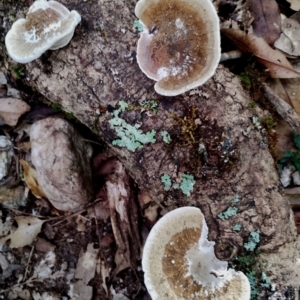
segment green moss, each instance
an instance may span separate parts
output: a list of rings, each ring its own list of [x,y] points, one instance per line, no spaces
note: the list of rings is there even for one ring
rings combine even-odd
[[[260,123],[264,126],[269,130],[271,130],[275,128],[277,124],[276,123],[272,117],[273,116],[268,116],[264,117],[260,119]]]
[[[55,111],[63,113],[65,118],[70,121],[73,121],[78,122],[80,123],[77,118],[71,113],[63,110],[60,104],[56,103],[52,103],[51,106]]]
[[[252,81],[250,76],[248,72],[246,71],[245,71],[238,75],[238,76],[240,79],[242,84],[245,88],[250,89],[252,86]]]
[[[256,107],[256,103],[252,101],[250,102],[249,102],[247,107],[250,108],[255,108]]]
[[[16,65],[15,65],[12,67],[13,71],[17,78],[18,79],[24,79],[25,75],[25,69],[24,65],[18,64]]]

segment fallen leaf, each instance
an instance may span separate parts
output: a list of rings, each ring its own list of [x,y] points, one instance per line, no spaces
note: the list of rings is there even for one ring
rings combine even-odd
[[[299,11],[300,9],[300,1],[298,0],[287,0],[287,3],[288,1],[291,5],[290,6],[291,9],[295,11]]]
[[[30,106],[23,101],[19,99],[15,98],[2,98],[0,101],[0,117],[6,125],[14,126],[16,125],[20,116],[26,112],[30,110]]]
[[[286,53],[291,56],[295,57],[300,56],[300,37],[299,33],[300,27],[300,11],[289,18],[287,18],[283,15],[281,15],[282,23],[282,32],[279,38],[275,41],[274,46],[278,49]]]
[[[80,254],[78,261],[75,273],[75,277],[77,280],[73,287],[69,292],[69,296],[73,299],[80,299],[91,300],[93,292],[93,288],[90,286],[88,284],[95,275],[96,268],[97,264],[97,257],[98,249],[94,249],[93,244],[89,242],[85,253],[82,248]]]
[[[253,30],[254,34],[258,37],[262,37],[267,43],[271,45],[279,38],[281,31],[281,21],[279,8],[277,2],[274,0],[246,0],[247,6],[248,6],[252,16],[254,17],[254,21],[252,22]]]
[[[235,45],[242,51],[247,54],[251,54],[255,56],[258,62],[268,69],[270,76],[274,78],[296,78],[300,77],[300,73],[294,70],[292,66],[283,54],[277,50],[272,49],[264,40],[264,39],[251,34],[247,35],[247,34],[240,30],[232,29],[222,29],[222,33],[232,40]]]
[[[300,116],[300,79],[276,79],[270,83],[270,86],[274,91],[277,95],[283,99],[295,109],[296,113]]]
[[[37,177],[36,172],[25,160],[21,159],[20,158],[20,162],[24,170],[24,179],[27,185],[33,194],[38,198],[47,198],[41,189],[37,181]]]
[[[11,247],[9,248],[17,248],[25,246],[31,244],[35,239],[41,230],[42,224],[46,221],[43,221],[35,217],[29,216],[31,217],[17,216],[19,217],[15,217],[15,221],[17,222],[18,226],[17,230],[7,236],[0,239],[0,244],[5,244],[9,239],[11,242],[9,246]]]

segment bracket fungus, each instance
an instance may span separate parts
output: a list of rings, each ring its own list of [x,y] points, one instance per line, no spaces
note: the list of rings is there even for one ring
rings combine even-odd
[[[156,92],[162,95],[169,96],[175,96],[201,85],[207,81],[214,74],[219,62],[221,52],[220,45],[220,38],[219,19],[215,8],[210,0],[141,0],[136,4],[135,11],[136,15],[144,25],[144,30],[141,35],[137,45],[137,61],[140,68],[147,76],[157,82],[154,87]]]
[[[26,19],[23,18],[16,21],[8,32],[5,38],[5,42],[8,53],[11,58],[17,62],[22,63],[28,63],[40,57],[46,50],[55,50],[66,46],[70,41],[74,33],[75,28],[81,20],[81,16],[74,10],[70,12],[65,6],[56,1],[36,0],[29,9],[27,14]]]
[[[203,215],[199,209],[194,207],[183,207],[174,210],[168,213],[155,224],[150,233],[146,241],[143,252],[142,265],[145,275],[145,283],[150,294],[153,300],[169,300],[200,299],[215,300],[219,299],[226,300],[250,300],[250,284],[246,276],[241,272],[237,272],[232,269],[227,269],[229,263],[216,259],[214,252],[214,242],[207,241],[208,228]]]

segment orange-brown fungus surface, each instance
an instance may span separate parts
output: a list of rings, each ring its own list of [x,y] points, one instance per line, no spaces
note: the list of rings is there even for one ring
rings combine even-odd
[[[147,53],[147,64],[150,70],[161,78],[160,83],[167,89],[172,89],[172,87],[183,86],[191,82],[191,78],[197,78],[206,64],[206,59],[209,49],[207,49],[208,39],[208,30],[199,13],[192,7],[183,1],[173,0],[163,0],[149,6],[142,14],[140,18],[153,35]]]

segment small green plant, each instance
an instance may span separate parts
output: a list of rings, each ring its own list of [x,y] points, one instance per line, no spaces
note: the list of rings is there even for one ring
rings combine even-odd
[[[248,73],[247,72],[243,72],[237,76],[240,78],[242,85],[248,89],[250,89],[252,85],[251,79]]]
[[[247,107],[250,108],[255,108],[256,107],[256,103],[252,101],[248,103]]]
[[[260,121],[262,125],[266,127],[266,129],[271,130],[275,128],[276,126],[277,125],[272,116],[265,116],[267,117],[263,117]]]
[[[298,172],[300,172],[300,137],[299,133],[295,131],[293,134],[293,138],[295,146],[297,150],[295,152],[293,151],[288,151],[283,153],[282,156],[282,160],[281,158],[278,162],[278,165],[279,169],[282,169],[284,165],[285,165],[288,163],[292,163],[295,167]]]
[[[77,122],[79,122],[77,118],[71,113],[63,110],[60,104],[56,103],[52,103],[51,106],[55,111],[63,113],[65,118],[70,121],[71,120]]]
[[[25,67],[23,65],[17,64],[18,65],[14,65],[12,68],[18,80],[19,79],[23,79],[25,75]]]

